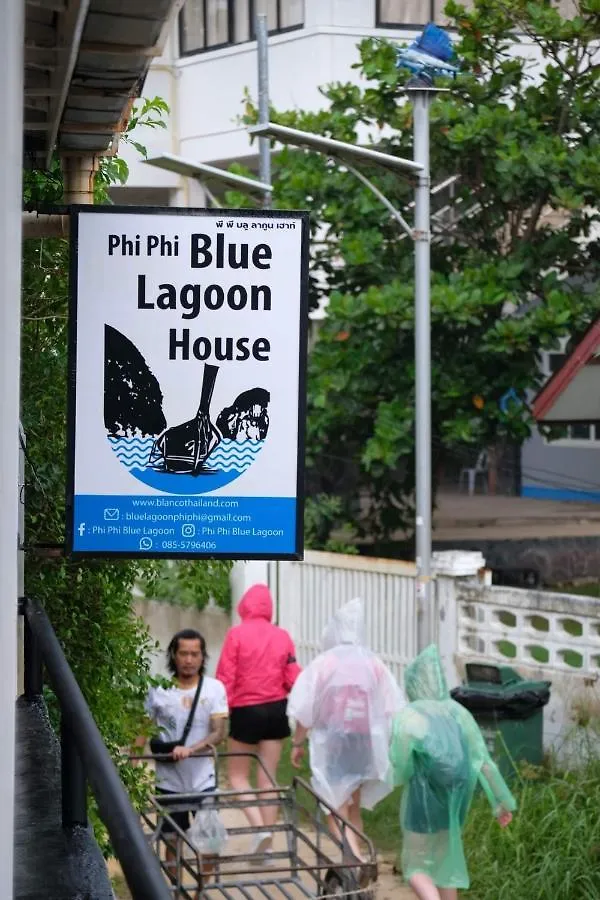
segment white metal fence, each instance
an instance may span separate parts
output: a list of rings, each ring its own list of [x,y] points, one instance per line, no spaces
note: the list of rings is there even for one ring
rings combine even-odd
[[[335,610],[351,599],[361,597],[365,603],[368,644],[385,662],[399,680],[404,667],[416,654],[415,566],[411,563],[312,551],[307,551],[304,562],[289,562],[269,563],[268,570],[269,585],[275,599],[279,624],[288,630],[295,640],[299,662],[304,666],[320,652],[322,633]]]
[[[444,576],[434,582],[436,636],[447,657],[476,657],[600,679],[600,600],[578,595],[479,585],[475,580]],[[278,620],[295,638],[301,663],[306,663],[319,652],[323,630],[336,609],[355,596],[365,601],[368,643],[399,676],[404,665],[417,653],[416,635],[415,568],[412,563],[338,554],[308,551],[303,562],[267,563],[268,581],[275,600]]]

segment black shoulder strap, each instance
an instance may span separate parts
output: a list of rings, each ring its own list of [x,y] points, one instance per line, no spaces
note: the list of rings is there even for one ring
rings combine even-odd
[[[180,743],[180,745],[185,745],[187,739],[191,728],[195,712],[203,684],[203,676],[200,677],[189,714],[186,722]]]

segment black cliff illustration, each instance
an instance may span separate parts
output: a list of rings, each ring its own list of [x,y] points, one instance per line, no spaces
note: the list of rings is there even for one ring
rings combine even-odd
[[[176,426],[166,429],[157,439],[152,449],[149,464],[152,468],[173,474],[190,474],[195,476],[209,471],[204,464],[207,458],[220,441],[221,437],[210,419],[210,404],[219,367],[205,364],[203,376],[200,404],[195,418]]]
[[[110,435],[119,436],[147,435],[151,436],[159,434],[166,428],[166,422],[162,407],[163,396],[158,381],[148,366],[143,356],[131,341],[115,328],[105,324],[104,414],[105,427]]]
[[[237,441],[245,439],[262,440],[266,438],[269,426],[268,406],[270,399],[270,395],[268,391],[262,388],[253,388],[240,394],[231,406],[224,408],[218,416],[216,424],[223,437]]]

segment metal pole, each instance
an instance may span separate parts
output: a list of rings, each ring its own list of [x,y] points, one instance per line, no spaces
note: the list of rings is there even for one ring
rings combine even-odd
[[[258,71],[258,102],[259,124],[269,124],[269,84],[268,61],[268,31],[267,16],[263,14],[257,14],[255,26],[257,41]],[[271,184],[271,171],[270,142],[269,138],[259,138],[259,173],[260,181],[265,184]],[[264,191],[263,200],[263,207],[267,209],[271,208],[271,192]]]
[[[34,701],[42,695],[43,691],[43,668],[42,659],[37,639],[32,631],[27,618],[23,615],[24,629],[24,694],[27,700]]]
[[[0,716],[3,732],[0,748],[0,807],[2,811],[0,826],[0,898],[13,898],[13,869],[14,835],[13,822],[15,775],[15,704],[17,689],[17,660],[18,532],[20,329],[21,301],[21,240],[23,96],[24,2],[1,1],[0,55],[3,71],[0,81],[0,107],[3,113],[3,151],[0,169],[0,531],[0,571],[2,578],[2,601],[0,605]]]
[[[19,495],[18,547],[18,596],[20,605],[24,594],[25,554],[24,550],[25,540],[25,458],[26,438],[21,422],[19,428],[19,481],[18,485]],[[19,614],[17,629],[17,692],[19,696],[25,692],[25,662],[27,650],[25,646],[25,629],[24,616]]]
[[[431,523],[432,501],[431,474],[431,350],[430,327],[430,184],[429,157],[429,117],[430,89],[418,89],[408,92],[413,104],[414,160],[424,167],[417,176],[415,192],[415,447],[416,473],[416,535],[417,645],[419,652],[434,639],[431,580]]]
[[[87,784],[85,772],[82,761],[77,749],[74,736],[63,718],[61,720],[61,780],[62,822],[63,828],[87,827]]]
[[[61,718],[61,782],[62,824],[64,828],[87,826],[87,784],[85,770],[77,748],[75,738],[69,726],[64,711]],[[64,204],[94,204],[94,178],[98,163],[97,156],[86,154],[74,154],[61,156],[61,164],[63,172],[64,190]]]
[[[413,230],[399,211],[379,189],[357,169],[345,162],[345,168],[359,180],[373,193],[389,212],[392,217],[396,220],[407,236],[414,237]]]

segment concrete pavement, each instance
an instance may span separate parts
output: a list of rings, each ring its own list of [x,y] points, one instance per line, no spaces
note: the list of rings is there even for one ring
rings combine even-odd
[[[433,520],[433,541],[494,540],[513,540],[531,538],[551,538],[589,536],[600,536],[600,504],[578,502],[539,500],[510,496],[477,494],[471,497],[464,493],[440,493],[437,497]]]

